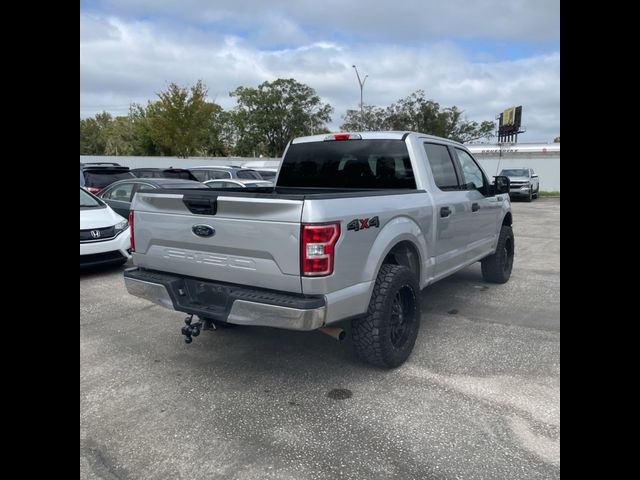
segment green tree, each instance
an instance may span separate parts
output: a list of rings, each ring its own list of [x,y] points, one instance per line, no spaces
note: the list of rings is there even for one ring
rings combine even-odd
[[[199,79],[196,84],[188,90],[171,83],[166,91],[158,93],[159,101],[153,104],[154,113],[150,116],[152,137],[155,143],[163,150],[180,157],[188,157],[202,148],[210,123],[210,119],[212,111],[211,104],[206,102],[207,89]]]
[[[363,108],[363,114],[361,114],[360,110],[347,110],[347,111],[344,117],[344,121],[340,128],[346,131],[370,131],[387,130],[387,118],[385,109],[373,106],[364,105]]]
[[[231,124],[231,117],[229,113],[224,111],[220,106],[214,103],[208,103],[206,108],[208,109],[208,124],[205,130],[198,153],[203,156],[227,156],[231,150],[232,146],[228,141],[229,136],[227,131],[233,128]]]
[[[556,137],[554,139],[554,143],[560,143],[560,136]]]
[[[134,135],[133,126],[128,116],[121,116],[116,118],[111,122],[100,132],[101,138],[105,145],[104,152],[105,155],[134,155]]]
[[[80,119],[80,155],[104,155],[106,146],[105,140],[103,132],[113,121],[111,114],[107,112],[96,114],[94,118]]]
[[[256,88],[239,87],[229,94],[237,99],[237,105],[232,114],[235,141],[235,153],[241,155],[252,155],[265,154],[272,157],[280,156],[289,140],[297,136],[314,134],[326,131],[326,123],[330,121],[333,108],[328,104],[323,104],[314,89],[293,79],[278,79],[272,82],[264,82]]]
[[[466,142],[482,138],[489,138],[495,135],[494,131],[495,127],[494,122],[490,121],[476,122],[463,119],[463,112],[455,106],[441,109],[439,103],[426,99],[424,91],[418,90],[383,109],[375,107],[365,107],[364,119],[360,119],[359,112],[351,110],[348,111],[341,129],[348,130],[358,129],[369,130],[404,130],[415,131],[452,139],[461,142]]]

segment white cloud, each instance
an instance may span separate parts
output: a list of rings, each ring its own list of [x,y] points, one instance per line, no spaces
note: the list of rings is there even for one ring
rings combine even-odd
[[[406,45],[379,42],[354,44],[329,38],[311,40],[301,29],[290,23],[282,31],[283,39],[291,39],[295,46],[276,50],[266,50],[255,47],[248,39],[233,35],[192,28],[176,31],[154,23],[128,20],[112,16],[81,13],[81,117],[87,117],[104,110],[117,114],[125,114],[131,101],[144,104],[173,81],[186,87],[201,78],[209,88],[210,97],[226,109],[232,108],[235,100],[227,95],[238,86],[256,86],[261,82],[278,78],[293,78],[314,88],[320,97],[335,108],[331,127],[337,129],[346,110],[358,107],[360,92],[352,64],[356,63],[361,75],[369,74],[364,89],[365,104],[385,106],[419,89],[425,90],[427,97],[440,103],[443,107],[457,105],[471,121],[493,120],[505,107],[523,104],[523,123],[529,131],[520,137],[522,142],[551,141],[559,132],[559,52],[510,61],[477,63],[452,42],[435,42]]]
[[[104,7],[133,15],[151,11],[192,22],[203,24],[221,23],[234,24],[240,28],[254,30],[270,23],[270,18],[288,18],[297,25],[306,25],[319,27],[307,29],[309,34],[334,31],[350,35],[366,36],[371,39],[398,41],[412,40],[416,38],[439,38],[447,36],[499,38],[509,40],[532,40],[557,39],[559,31],[559,0],[461,0],[396,0],[392,2],[364,0],[271,0],[267,2],[263,0],[179,0],[107,0],[103,2]]]

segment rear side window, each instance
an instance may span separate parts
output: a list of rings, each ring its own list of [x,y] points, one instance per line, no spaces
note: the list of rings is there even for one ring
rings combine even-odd
[[[130,202],[131,200],[134,184],[132,183],[123,183],[118,185],[111,187],[107,192],[103,194],[102,198],[113,200],[126,202]]]
[[[212,170],[208,171],[209,179],[230,179],[231,177],[231,173],[227,171],[221,170]]]
[[[237,173],[237,177],[243,179],[249,179],[262,180],[262,178],[259,173],[254,171],[248,170],[238,170]]]
[[[415,189],[416,185],[410,160],[405,142],[401,140],[376,140],[357,140],[333,141],[292,144],[286,152],[278,179],[278,186],[287,187],[391,189]]]
[[[458,181],[453,162],[448,149],[445,145],[425,143],[424,146],[435,182],[437,186],[440,190],[457,190],[459,187]]]
[[[192,170],[191,172],[192,174],[198,181],[203,182],[209,180],[209,179],[208,175],[206,171],[198,170]]]

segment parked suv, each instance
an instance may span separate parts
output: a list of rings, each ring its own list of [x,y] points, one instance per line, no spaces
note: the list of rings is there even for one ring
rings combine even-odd
[[[200,166],[189,168],[189,171],[195,176],[198,181],[203,182],[208,180],[225,179],[258,180],[263,180],[262,176],[257,171],[250,169],[240,167],[226,166]]]
[[[98,193],[107,186],[118,180],[136,178],[130,171],[129,167],[123,166],[117,163],[105,162],[92,162],[90,163],[80,163],[81,175],[81,187],[82,185],[82,179],[84,176],[84,187],[90,192],[94,194]]]
[[[525,167],[520,168],[515,168],[503,169],[500,174],[502,176],[507,176],[510,181],[510,197],[524,197],[527,202],[531,202],[532,198],[537,198],[539,193],[539,181],[538,176],[531,168]]]

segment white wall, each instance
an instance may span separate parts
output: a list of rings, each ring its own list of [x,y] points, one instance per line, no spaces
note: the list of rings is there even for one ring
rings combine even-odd
[[[560,155],[547,157],[538,157],[530,156],[527,159],[523,154],[518,158],[511,158],[483,157],[478,154],[473,155],[479,162],[490,177],[499,173],[499,171],[505,168],[526,167],[532,168],[539,176],[540,186],[540,191],[560,191]]]
[[[547,144],[525,143],[511,144],[474,144],[466,145],[474,157],[478,160],[489,176],[497,175],[503,168],[530,167],[539,175],[540,191],[560,191],[560,143]]]

